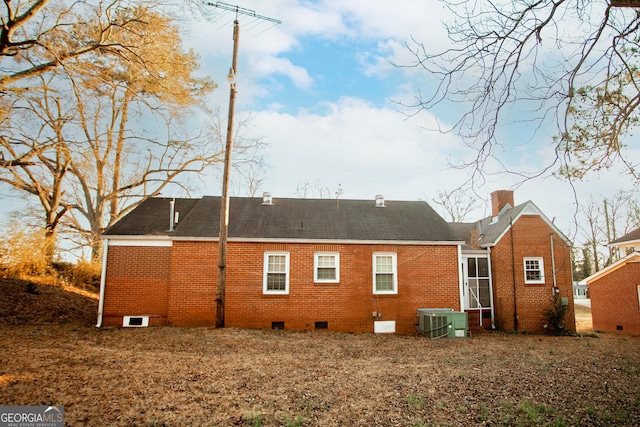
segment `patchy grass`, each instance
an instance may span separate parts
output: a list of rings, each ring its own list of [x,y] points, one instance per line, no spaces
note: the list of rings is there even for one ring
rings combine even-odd
[[[97,302],[94,298],[39,284],[29,292],[24,282],[0,283],[0,405],[64,405],[67,425],[160,426],[403,426],[486,425],[507,426],[640,425],[640,338],[621,334],[598,334],[598,339],[587,337],[562,337],[493,333],[474,334],[471,339],[431,340],[421,336],[409,336],[196,328],[94,329]]]

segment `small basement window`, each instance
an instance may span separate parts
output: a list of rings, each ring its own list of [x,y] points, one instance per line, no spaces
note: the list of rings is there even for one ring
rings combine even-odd
[[[123,327],[148,327],[149,321],[149,316],[124,316],[123,319]]]
[[[328,329],[328,322],[326,321],[316,321],[315,324],[315,329]]]
[[[283,330],[284,328],[284,322],[282,321],[275,321],[277,322],[272,322],[272,324],[271,328],[274,329],[278,329]]]

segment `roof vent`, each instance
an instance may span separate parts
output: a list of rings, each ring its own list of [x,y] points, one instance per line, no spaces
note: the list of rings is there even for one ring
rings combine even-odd
[[[375,206],[378,207],[385,207],[385,203],[384,196],[379,194],[375,196]]]
[[[175,198],[173,198],[170,202],[170,215],[169,232],[173,232],[176,220],[175,203]]]
[[[273,203],[272,195],[270,193],[266,192],[264,193],[263,194],[263,205],[272,205]]]

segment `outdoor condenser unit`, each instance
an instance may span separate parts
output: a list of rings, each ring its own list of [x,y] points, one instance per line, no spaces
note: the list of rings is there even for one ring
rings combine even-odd
[[[445,337],[454,338],[462,338],[467,336],[468,326],[468,320],[467,313],[463,312],[455,312],[451,309],[443,308],[428,308],[426,309],[418,309],[419,331],[433,339]]]

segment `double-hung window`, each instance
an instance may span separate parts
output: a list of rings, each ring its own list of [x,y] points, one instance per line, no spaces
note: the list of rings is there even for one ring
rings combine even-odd
[[[264,268],[263,293],[268,294],[289,294],[289,252],[266,252],[264,255]]]
[[[397,294],[397,255],[394,253],[373,253],[373,294]]]
[[[319,252],[314,254],[314,281],[317,283],[338,283],[340,279],[339,254],[337,253]]]
[[[524,259],[524,272],[525,284],[545,284],[543,261],[543,257],[528,257]]]

